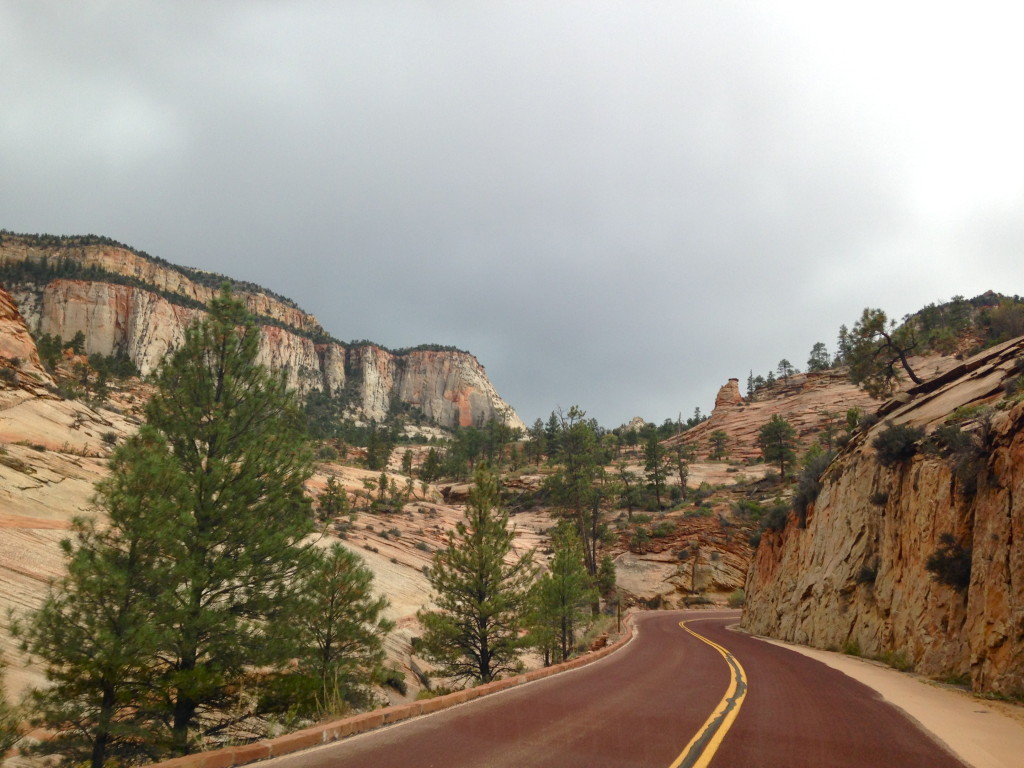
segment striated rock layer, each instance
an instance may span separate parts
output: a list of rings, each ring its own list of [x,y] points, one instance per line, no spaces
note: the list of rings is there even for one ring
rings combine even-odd
[[[820,647],[855,649],[868,656],[903,655],[920,674],[969,678],[975,691],[1021,695],[1024,691],[1024,403],[1019,396],[1005,397],[1004,388],[1011,380],[1020,385],[1024,338],[990,349],[892,400],[879,410],[880,423],[856,436],[825,472],[821,494],[809,511],[805,529],[793,517],[781,533],[766,532],[749,571],[743,627],[753,632]],[[929,435],[965,406],[993,406],[983,418],[961,422],[984,450],[969,472],[956,472],[954,458],[923,450],[892,469],[879,464],[872,441],[889,423],[923,427]],[[926,567],[929,557],[940,548],[945,533],[970,552],[970,585],[963,591],[939,582]]]
[[[515,427],[526,428],[514,410],[499,396],[475,356],[455,350],[420,349],[395,353],[374,345],[347,345],[331,340],[315,319],[286,301],[255,289],[235,291],[261,323],[260,362],[276,370],[285,370],[289,386],[304,395],[312,391],[345,393],[356,415],[366,420],[383,421],[394,400],[414,406],[441,427],[480,426],[494,418]],[[57,334],[68,340],[81,330],[86,340],[86,353],[111,354],[126,353],[146,375],[183,341],[185,328],[204,312],[199,305],[208,303],[217,289],[195,282],[177,269],[123,248],[105,245],[35,246],[31,238],[6,235],[0,241],[0,264],[71,262],[82,267],[117,275],[129,282],[57,278],[41,281],[26,277],[7,286],[34,334]]]

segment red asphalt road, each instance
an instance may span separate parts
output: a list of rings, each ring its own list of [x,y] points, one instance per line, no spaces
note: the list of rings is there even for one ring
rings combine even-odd
[[[724,628],[737,620],[738,612],[687,611],[683,612],[648,612],[637,616],[638,636],[624,648],[592,664],[446,710],[323,747],[269,761],[276,768],[406,768],[414,766],[445,768],[599,768],[669,768],[718,706],[730,682],[730,671],[719,651],[679,628],[680,621],[732,652],[745,669],[748,684],[747,697],[709,767],[718,768],[965,768],[960,762],[898,710],[882,700],[875,691],[818,662],[791,651]]]

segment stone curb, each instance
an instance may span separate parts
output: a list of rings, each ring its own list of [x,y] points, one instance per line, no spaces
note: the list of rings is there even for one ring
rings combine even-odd
[[[622,647],[632,639],[636,631],[630,613],[623,619],[627,631],[615,643],[557,665],[532,670],[517,676],[432,698],[389,707],[321,724],[275,738],[248,744],[188,755],[153,764],[154,768],[230,768],[319,746],[373,730],[394,723],[439,711],[479,698],[583,666],[606,656]]]

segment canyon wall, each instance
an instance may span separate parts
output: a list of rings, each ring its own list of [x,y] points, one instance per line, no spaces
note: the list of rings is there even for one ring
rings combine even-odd
[[[765,532],[748,574],[744,628],[756,633],[824,648],[845,649],[876,657],[901,656],[922,674],[970,680],[975,691],[1024,695],[1024,401],[1019,394],[1024,383],[1024,338],[991,349],[905,392],[879,409],[880,422],[857,433],[825,472],[821,493],[809,510],[804,528],[793,515],[782,532]],[[880,463],[873,442],[891,423],[923,428],[934,446],[937,428],[957,424],[976,447],[972,462],[957,469],[957,456],[928,447],[927,437],[912,457],[889,467]],[[970,564],[969,583],[959,588],[940,581],[928,567],[929,558],[939,552],[948,535]]]
[[[330,339],[315,318],[282,299],[261,291],[236,289],[236,293],[261,324],[260,362],[275,370],[285,371],[289,386],[304,396],[313,390],[336,394],[347,390],[355,417],[369,421],[384,421],[395,399],[422,411],[433,422],[443,427],[480,426],[492,419],[503,420],[513,427],[526,428],[514,410],[498,395],[477,359],[468,353],[444,349],[419,349],[394,353],[376,345],[347,345]],[[128,285],[113,280],[64,278],[7,280],[7,285],[33,334],[56,334],[69,341],[79,330],[84,334],[86,353],[127,354],[145,375],[150,373],[183,341],[185,328],[204,313],[198,304],[206,304],[218,290],[196,282],[170,266],[119,247],[105,245],[63,246],[36,246],[31,239],[5,234],[0,245],[0,265],[64,261],[127,278]]]

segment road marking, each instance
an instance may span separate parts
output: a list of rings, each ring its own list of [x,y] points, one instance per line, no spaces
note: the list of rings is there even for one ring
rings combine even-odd
[[[690,742],[669,768],[707,768],[737,715],[747,692],[747,681],[743,667],[729,651],[686,626],[687,622],[682,620],[678,625],[691,635],[716,649],[724,658],[732,673],[730,683],[726,693],[714,711]]]

